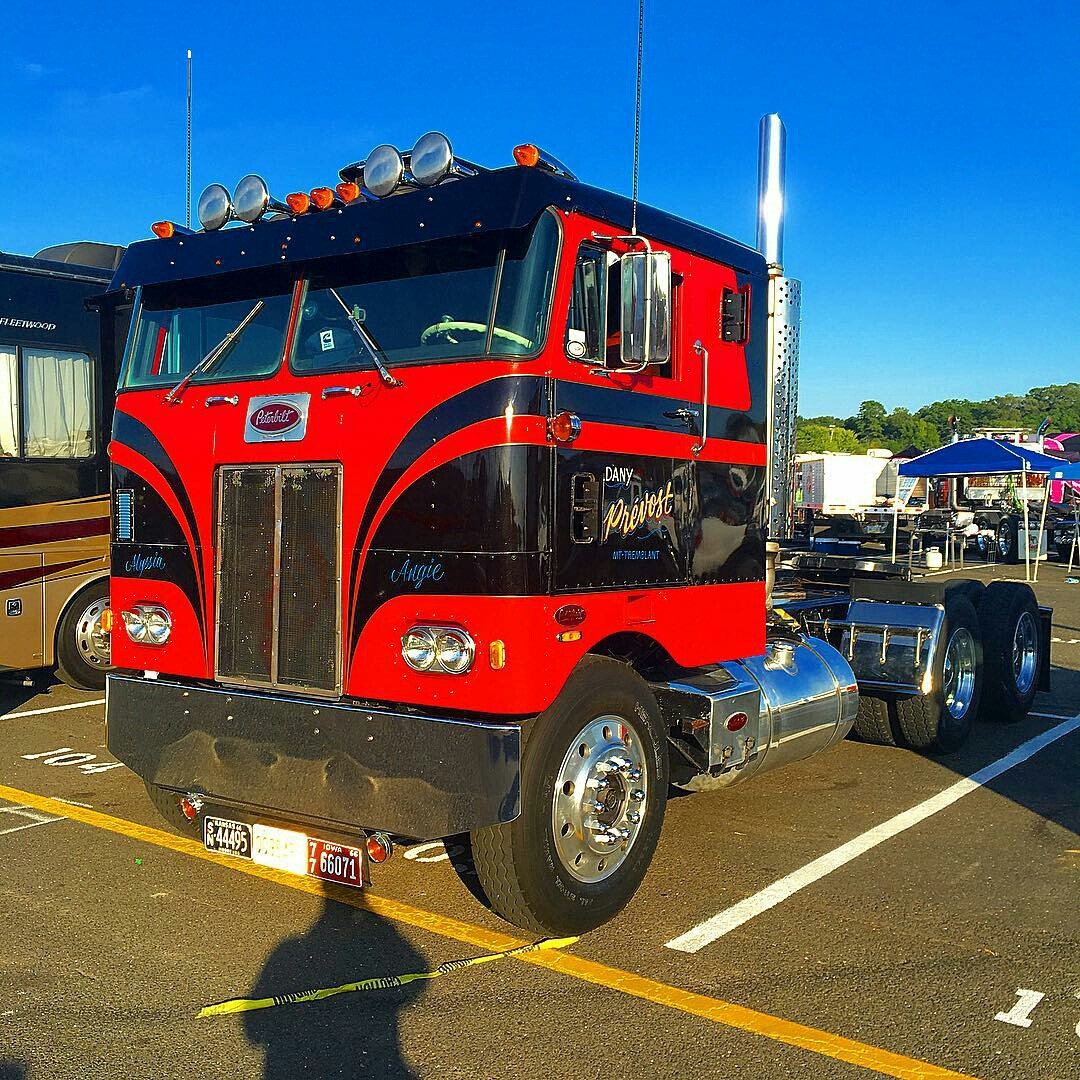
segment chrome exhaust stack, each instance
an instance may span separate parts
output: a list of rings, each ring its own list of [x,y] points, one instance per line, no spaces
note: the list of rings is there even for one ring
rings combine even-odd
[[[757,246],[767,260],[769,276],[767,363],[767,437],[769,460],[766,478],[767,524],[769,539],[776,540],[790,538],[793,530],[795,454],[795,430],[798,407],[798,372],[801,283],[783,276],[783,242],[785,207],[786,130],[779,115],[774,113],[761,117],[759,134]]]

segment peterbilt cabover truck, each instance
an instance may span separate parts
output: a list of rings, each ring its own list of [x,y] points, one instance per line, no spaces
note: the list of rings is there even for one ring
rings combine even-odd
[[[978,585],[952,591],[913,584],[870,564],[860,576],[834,560],[793,554],[775,584],[778,543],[790,521],[799,290],[778,265],[782,126],[774,116],[763,123],[763,251],[581,182],[537,146],[516,147],[514,165],[491,171],[454,158],[446,138],[432,132],[405,155],[387,145],[341,170],[341,184],[273,201],[259,176],[203,192],[198,234],[158,221],[155,239],[130,246],[111,286],[137,309],[120,381],[112,439],[114,665],[108,687],[108,748],[143,778],[164,817],[218,851],[352,885],[400,839],[468,835],[479,884],[494,910],[519,926],[546,933],[582,932],[616,915],[640,884],[656,848],[670,783],[689,789],[723,787],[837,744],[856,723],[867,739],[949,750],[965,739],[977,710],[1024,714],[1046,669],[1046,625],[1028,590],[1007,585],[980,631]]]

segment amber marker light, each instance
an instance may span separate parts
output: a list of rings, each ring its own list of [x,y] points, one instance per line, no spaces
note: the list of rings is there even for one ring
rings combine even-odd
[[[286,203],[292,212],[297,215],[306,213],[310,207],[311,203],[310,197],[305,192],[295,192],[286,196]]]
[[[497,639],[490,642],[489,647],[489,663],[492,670],[502,670],[506,664],[506,652],[505,643],[501,640]]]
[[[527,143],[516,146],[513,151],[513,155],[517,164],[524,166],[534,167],[539,163],[540,157],[540,152],[538,146]]]
[[[316,187],[310,193],[310,199],[312,204],[319,210],[327,210],[335,203],[335,193],[330,187]]]
[[[550,420],[550,432],[553,439],[558,442],[565,443],[573,442],[581,432],[581,419],[573,413],[565,411],[559,413]]]
[[[100,627],[103,632],[107,634],[111,634],[114,623],[114,616],[111,608],[106,607],[102,612],[100,618]]]
[[[153,223],[151,227],[153,233],[160,238],[171,238],[175,235],[176,227],[174,223],[170,221],[159,221]]]
[[[582,636],[582,632],[578,630],[566,630],[556,635],[556,640],[566,643],[567,642],[575,642],[581,640]]]
[[[361,195],[360,188],[358,184],[350,182],[343,182],[336,185],[336,192],[341,201],[348,204],[358,200]]]

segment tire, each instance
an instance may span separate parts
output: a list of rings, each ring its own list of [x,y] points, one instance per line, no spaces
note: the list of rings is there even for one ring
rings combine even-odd
[[[665,810],[669,768],[665,729],[654,697],[646,683],[629,666],[606,658],[589,656],[579,665],[554,703],[532,723],[522,752],[521,813],[515,821],[471,833],[471,847],[479,882],[494,911],[509,922],[533,932],[560,935],[582,934],[614,918],[631,899],[644,877],[658,841]],[[621,843],[598,839],[603,826],[628,831]],[[602,815],[584,807],[584,793],[608,803]],[[586,788],[586,779],[602,786]]]
[[[1014,565],[1020,561],[1018,548],[1019,544],[1018,527],[1016,519],[1011,516],[1007,515],[1001,518],[998,524],[996,540],[997,544],[999,561],[1005,564]]]
[[[1040,620],[1038,606],[1033,590],[1025,583],[1000,581],[988,586],[978,608],[983,638],[984,668],[983,715],[996,720],[1015,722],[1022,720],[1031,708],[1038,689],[1039,673],[1043,662]]]
[[[871,697],[859,693],[858,710],[853,729],[860,740],[874,745],[899,746],[900,742],[890,716],[889,702],[884,699]]]
[[[945,585],[945,596],[961,596],[969,601],[977,610],[987,587],[983,582],[973,579],[956,579]]]
[[[60,620],[56,640],[57,675],[66,684],[78,689],[94,691],[104,690],[109,661],[108,637],[100,631],[100,614],[108,604],[109,595],[108,580],[95,581],[72,597]]]
[[[928,694],[897,698],[895,704],[897,722],[905,742],[914,749],[939,753],[953,753],[968,740],[979,707],[984,678],[979,620],[976,610],[965,596],[946,593],[944,619],[940,641],[933,664],[933,691]],[[952,675],[946,676],[946,658]]]
[[[197,818],[193,820],[189,820],[181,809],[179,804],[180,796],[175,792],[144,782],[150,799],[161,816],[173,831],[189,836],[198,836],[200,831],[200,824]]]

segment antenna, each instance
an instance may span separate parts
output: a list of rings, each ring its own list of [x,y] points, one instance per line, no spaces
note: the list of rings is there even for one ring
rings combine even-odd
[[[192,53],[190,48],[187,52],[187,136],[186,159],[186,214],[185,225],[190,229],[191,221],[191,138],[192,116]]]
[[[631,235],[637,235],[636,220],[637,216],[639,161],[642,74],[644,20],[644,0],[639,0],[639,24],[638,29],[635,116],[632,192],[632,210]]]

